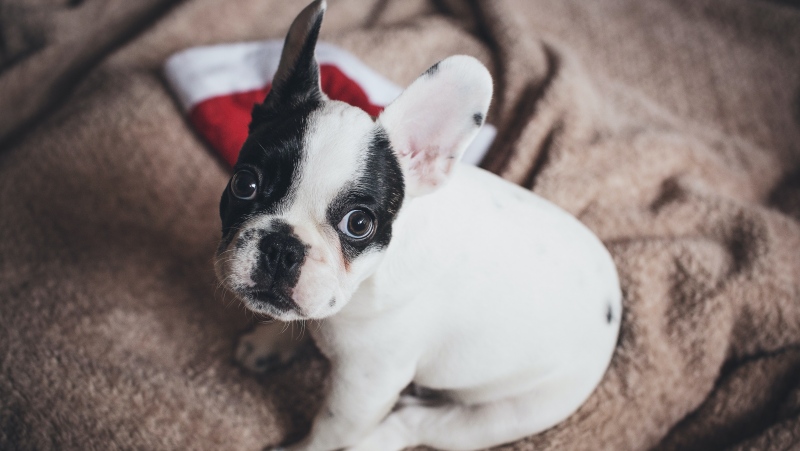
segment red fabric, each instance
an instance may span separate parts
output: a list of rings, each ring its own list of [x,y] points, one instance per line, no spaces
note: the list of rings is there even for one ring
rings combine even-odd
[[[235,164],[241,147],[246,139],[251,110],[256,103],[263,102],[270,89],[270,84],[261,89],[231,94],[210,98],[195,105],[189,113],[190,122],[198,132],[231,167]],[[371,103],[362,88],[334,65],[321,65],[320,70],[322,90],[332,99],[346,102],[362,109],[372,116],[376,116],[382,111],[383,107]]]

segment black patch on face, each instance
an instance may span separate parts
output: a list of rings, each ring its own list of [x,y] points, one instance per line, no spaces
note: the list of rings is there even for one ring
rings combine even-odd
[[[237,241],[236,246],[237,251],[242,251],[250,241],[256,237],[261,231],[255,229],[251,229],[246,231],[240,235]]]
[[[222,220],[223,242],[219,249],[225,249],[242,223],[251,217],[263,214],[274,214],[286,201],[303,155],[302,144],[307,133],[310,115],[322,106],[323,98],[320,87],[319,68],[314,56],[314,52],[323,16],[317,5],[314,10],[305,9],[292,26],[286,40],[278,71],[275,75],[272,88],[263,104],[253,106],[249,135],[240,152],[234,171],[245,169],[252,171],[259,178],[258,193],[253,200],[241,200],[231,194],[229,181],[220,203],[220,215]],[[301,20],[313,18],[313,24],[308,28]],[[309,11],[316,15],[307,17]]]
[[[302,107],[280,113],[276,112],[261,116],[259,124],[250,134],[243,146],[233,172],[247,168],[259,178],[258,193],[253,200],[243,200],[236,197],[231,193],[230,182],[222,195],[220,206],[220,214],[222,222],[223,243],[229,243],[235,233],[246,220],[254,216],[277,213],[281,207],[290,201],[292,183],[298,176],[297,171],[303,156],[302,146],[308,130],[310,116],[322,103],[304,103]]]
[[[350,263],[367,249],[380,249],[388,245],[391,239],[392,224],[403,202],[405,187],[400,165],[393,151],[386,131],[376,124],[365,156],[366,162],[362,175],[356,180],[343,188],[328,208],[327,215],[329,222],[338,232],[345,260]],[[375,220],[375,230],[371,237],[360,240],[352,239],[338,231],[338,224],[345,215],[353,209],[364,209],[371,213]]]
[[[484,118],[482,113],[475,113],[472,118],[476,126],[480,127],[483,123],[483,120]]]
[[[432,76],[436,74],[439,70],[439,62],[436,63],[426,70],[425,75],[430,76]]]
[[[294,234],[294,229],[291,225],[284,221],[280,219],[274,219],[270,225],[270,229],[275,232],[282,233],[287,235],[291,235],[297,237]]]

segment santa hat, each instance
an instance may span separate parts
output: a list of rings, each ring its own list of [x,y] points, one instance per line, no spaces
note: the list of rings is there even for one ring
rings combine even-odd
[[[283,40],[216,45],[191,48],[172,55],[166,62],[164,68],[165,77],[188,116],[193,127],[230,166],[234,165],[240,149],[246,138],[252,107],[265,99],[278,66],[283,45]],[[322,89],[331,99],[343,101],[362,109],[375,117],[402,92],[402,88],[371,69],[350,53],[333,45],[322,42],[316,46],[316,58],[319,63]],[[494,139],[497,129],[486,123],[462,158],[466,163],[479,164]]]

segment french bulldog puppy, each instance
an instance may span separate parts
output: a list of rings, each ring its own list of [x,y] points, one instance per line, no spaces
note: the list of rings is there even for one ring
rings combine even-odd
[[[356,107],[329,99],[322,93],[314,51],[326,3],[318,0],[304,9],[291,25],[270,94],[253,110],[249,133],[220,204],[223,236],[215,261],[218,278],[250,309],[277,319],[244,338],[237,353],[247,366],[289,358],[297,344],[281,322],[316,320],[308,331],[331,365],[331,387],[306,439],[285,449],[297,451],[376,450],[391,451],[421,445],[447,450],[475,450],[513,441],[554,426],[577,410],[601,381],[614,351],[622,314],[621,293],[615,266],[603,244],[579,221],[551,203],[486,171],[459,163],[459,159],[484,122],[492,95],[492,79],[484,66],[471,56],[452,56],[430,67],[375,119]],[[411,384],[424,393],[436,393],[437,403],[400,394]]]

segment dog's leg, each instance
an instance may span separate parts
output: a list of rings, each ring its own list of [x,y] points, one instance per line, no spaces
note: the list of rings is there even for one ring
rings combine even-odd
[[[286,448],[292,451],[332,451],[352,446],[363,440],[385,417],[397,401],[399,393],[409,382],[413,374],[413,363],[404,367],[382,367],[377,359],[372,356],[364,360],[348,361],[346,365],[338,365],[332,362],[330,392],[315,419],[309,436],[298,444]],[[385,449],[381,445],[371,451]]]
[[[362,442],[346,451],[368,451],[372,450],[397,451],[410,447],[422,445],[449,451],[468,451],[482,449],[517,440],[542,431],[550,427],[571,413],[557,408],[553,409],[547,398],[530,395],[477,405],[449,404],[434,406],[410,405],[392,413]]]
[[[263,373],[285,364],[293,358],[301,347],[308,342],[310,338],[309,333],[303,331],[303,327],[275,321],[270,323],[258,324],[253,331],[240,337],[235,353],[235,359],[243,367],[254,372]]]

